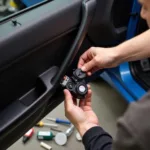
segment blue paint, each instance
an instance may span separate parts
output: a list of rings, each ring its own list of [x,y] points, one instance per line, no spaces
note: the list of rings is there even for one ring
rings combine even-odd
[[[114,73],[108,70],[106,70],[105,73],[101,74],[101,76],[105,81],[109,82],[109,84],[113,87],[120,93],[121,93],[121,94],[129,103],[134,101],[135,98],[133,96],[132,97],[130,93],[126,88],[121,80],[120,81],[116,75],[116,73]]]
[[[41,2],[45,0],[20,0],[28,7],[29,7]]]
[[[133,78],[129,67],[129,63],[125,63],[121,65],[120,64],[120,68],[121,78],[125,85],[130,91],[133,97],[134,95],[135,99],[136,100],[137,100],[141,98],[146,92]]]
[[[128,27],[127,38],[128,39],[129,39],[135,36],[137,25],[139,18],[138,14],[137,16],[131,16],[130,19]],[[140,14],[141,7],[137,0],[134,0],[133,6],[131,14],[136,13]]]

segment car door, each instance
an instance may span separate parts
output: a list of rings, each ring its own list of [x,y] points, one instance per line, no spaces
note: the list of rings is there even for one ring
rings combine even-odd
[[[129,0],[51,0],[47,0],[22,10],[2,19],[0,22],[0,96],[0,150],[6,149],[25,133],[29,129],[33,126],[43,117],[63,101],[63,97],[62,90],[59,83],[62,78],[66,73],[70,74],[77,64],[80,55],[91,46],[113,46],[125,40],[129,19],[133,1]]]

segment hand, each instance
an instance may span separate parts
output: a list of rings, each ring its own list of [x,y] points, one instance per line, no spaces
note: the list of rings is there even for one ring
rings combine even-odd
[[[97,116],[96,115],[93,111],[91,105],[91,100],[92,92],[90,88],[86,97],[86,98],[82,100],[80,100],[79,105],[78,107],[77,103],[77,99],[73,99],[71,94],[68,90],[64,90],[65,98],[65,113],[67,118],[72,122],[79,132],[82,137],[88,129],[89,130],[91,128],[99,125]]]
[[[108,68],[116,67],[117,66],[119,62],[118,61],[116,52],[115,47],[113,48],[104,48],[92,47],[83,54],[82,55],[79,60],[78,67],[79,68],[81,68],[83,72],[84,71],[88,73],[88,75],[90,75],[95,72],[99,70],[99,69]]]

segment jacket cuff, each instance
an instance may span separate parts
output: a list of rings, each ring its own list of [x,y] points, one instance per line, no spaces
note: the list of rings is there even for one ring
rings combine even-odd
[[[96,136],[102,137],[100,136],[106,136],[112,139],[112,138],[108,133],[103,130],[103,128],[102,128],[98,126],[99,127],[94,127],[88,130],[84,135],[82,139],[83,144],[86,146],[88,146],[89,142],[90,144],[91,139],[92,139]]]

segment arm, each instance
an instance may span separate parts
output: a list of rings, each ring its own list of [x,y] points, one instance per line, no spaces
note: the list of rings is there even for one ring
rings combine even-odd
[[[112,137],[100,127],[94,127],[90,129],[84,134],[83,139],[83,143],[85,147],[86,150],[112,150]]]
[[[150,57],[150,29],[148,30],[140,35],[139,35],[136,37],[123,43],[116,47],[116,48],[117,58],[118,56],[117,60],[119,60],[119,63],[125,62],[138,60]]]
[[[106,68],[110,68],[115,67],[121,63],[125,62],[138,60],[150,57],[150,29],[140,35],[117,46],[116,47],[108,48],[93,47],[88,50],[81,56],[79,60],[78,67],[85,71],[90,75],[94,72],[100,69]]]

